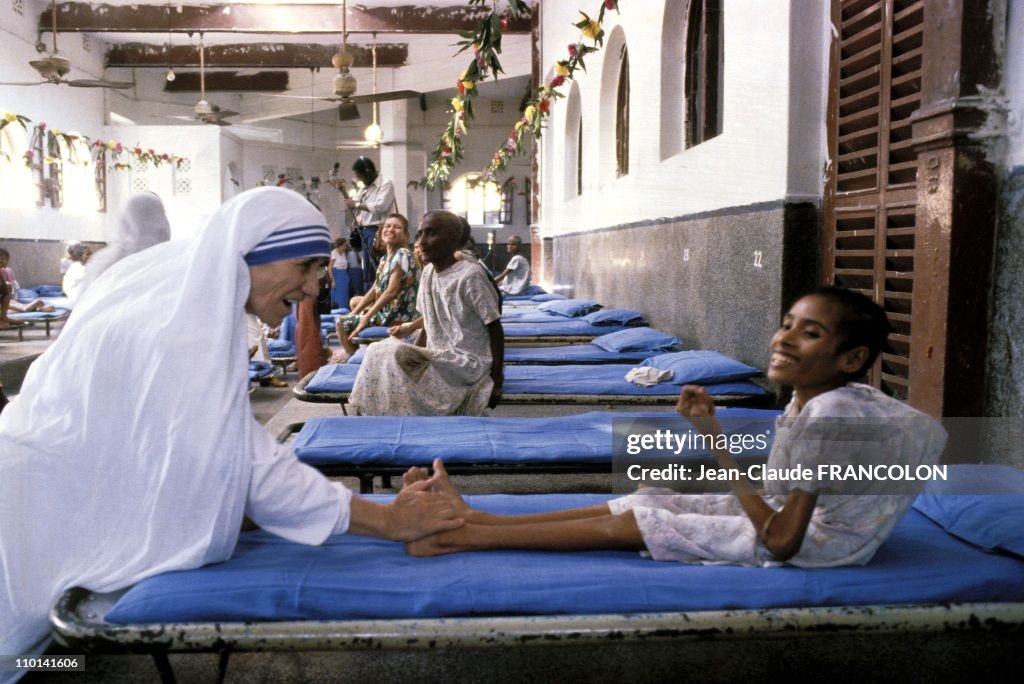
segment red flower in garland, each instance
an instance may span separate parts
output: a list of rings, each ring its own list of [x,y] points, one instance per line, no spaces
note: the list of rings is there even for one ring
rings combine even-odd
[[[45,131],[47,128],[47,124],[44,122],[40,122],[38,125],[38,129],[41,131]]]
[[[564,84],[565,80],[565,77],[561,75],[557,75],[553,77],[549,84],[551,88],[556,88]]]
[[[169,160],[170,157],[169,156],[167,153],[163,153],[160,158],[165,161]]]
[[[617,10],[617,0],[604,0],[604,7],[608,10]]]
[[[575,43],[573,44],[569,44],[568,47],[568,52],[571,58],[572,57],[576,57],[578,49],[576,44]]]
[[[538,110],[542,113],[547,113],[550,108],[550,99],[542,99],[538,104]]]
[[[500,22],[501,30],[504,31],[502,32],[507,31],[509,23],[508,19],[506,16],[502,16]]]

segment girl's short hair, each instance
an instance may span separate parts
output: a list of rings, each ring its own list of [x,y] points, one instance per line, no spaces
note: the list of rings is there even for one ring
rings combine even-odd
[[[860,369],[850,375],[851,379],[861,377],[871,368],[880,353],[889,349],[888,336],[891,331],[891,327],[884,309],[870,298],[858,292],[840,287],[826,286],[818,289],[808,294],[822,297],[836,305],[840,313],[836,331],[839,341],[837,352],[843,352],[864,346],[868,351],[868,356]]]

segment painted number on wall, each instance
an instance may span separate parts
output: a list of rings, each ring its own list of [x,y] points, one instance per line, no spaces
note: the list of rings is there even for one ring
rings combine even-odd
[[[754,255],[753,264],[756,268],[763,268],[763,253],[760,251],[754,251],[753,254]]]

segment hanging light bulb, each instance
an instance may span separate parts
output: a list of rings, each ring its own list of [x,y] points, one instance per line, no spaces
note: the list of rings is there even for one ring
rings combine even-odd
[[[383,132],[381,126],[375,121],[367,126],[364,132],[364,139],[368,142],[375,143],[379,143],[383,141]]]
[[[172,82],[176,79],[176,75],[172,67],[169,66],[165,77],[167,82]]]

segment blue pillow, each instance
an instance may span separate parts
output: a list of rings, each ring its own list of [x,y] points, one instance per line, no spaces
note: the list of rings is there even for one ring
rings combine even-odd
[[[603,309],[583,316],[583,320],[591,325],[598,326],[610,326],[614,325],[635,326],[642,325],[646,323],[642,314],[636,310],[625,308],[615,308],[611,309]]]
[[[61,285],[44,284],[35,287],[34,289],[37,295],[41,297],[58,297],[64,295]]]
[[[562,301],[568,299],[564,296],[559,294],[553,293],[544,293],[530,297],[531,301],[538,302],[558,301]]]
[[[680,339],[649,327],[637,327],[595,337],[592,344],[607,352],[667,351],[683,344]]]
[[[600,304],[593,300],[581,299],[565,299],[560,300],[545,302],[539,305],[537,309],[563,316],[573,318],[583,316],[601,308]]]
[[[687,384],[705,384],[722,383],[745,379],[760,374],[760,370],[730,358],[716,351],[696,350],[662,354],[642,361],[641,366],[652,367],[662,370],[669,370],[673,372],[672,384],[682,385]]]
[[[915,501],[914,508],[938,524],[951,534],[978,547],[991,551],[999,549],[1024,558],[1024,471],[1006,465],[978,464],[958,464],[948,466],[948,480],[929,480],[924,491]]]
[[[677,347],[684,342],[678,338],[653,328],[632,328],[628,330],[624,330],[595,337],[593,343],[597,347],[606,351],[668,351]]]
[[[14,299],[19,302],[30,302],[38,298],[38,293],[33,289],[20,288],[14,291]]]

